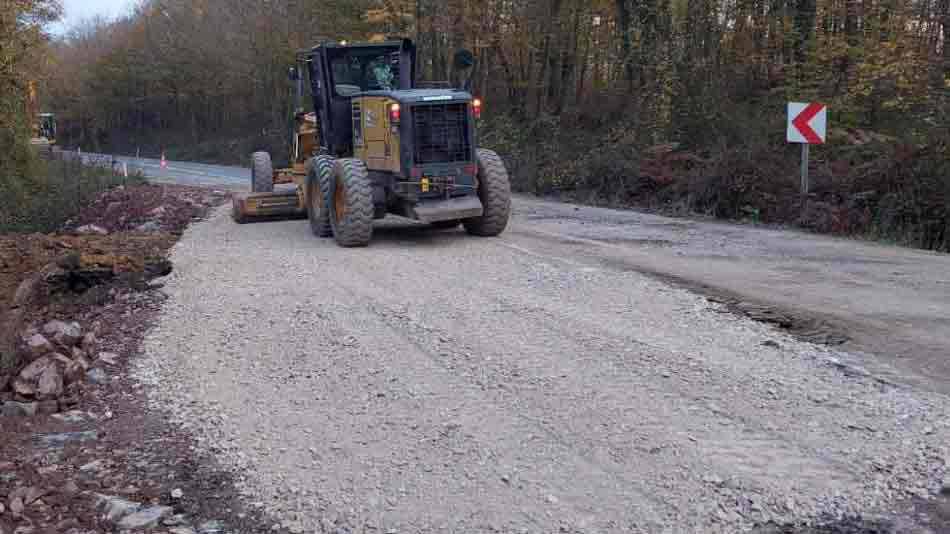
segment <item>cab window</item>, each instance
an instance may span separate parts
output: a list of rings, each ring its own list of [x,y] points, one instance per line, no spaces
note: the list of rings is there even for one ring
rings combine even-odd
[[[387,51],[367,53],[367,51],[355,52],[342,55],[331,60],[331,67],[335,91],[338,96],[347,97],[362,91],[387,90],[396,89],[398,77],[398,52]]]

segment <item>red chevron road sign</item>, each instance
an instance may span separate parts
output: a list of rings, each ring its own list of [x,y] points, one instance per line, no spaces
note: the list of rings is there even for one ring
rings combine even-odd
[[[819,103],[788,103],[788,112],[787,139],[789,143],[814,144],[821,144],[825,142],[827,129],[827,107]]]

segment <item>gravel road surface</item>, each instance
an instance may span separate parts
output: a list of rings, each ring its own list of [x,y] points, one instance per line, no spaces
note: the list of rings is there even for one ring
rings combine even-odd
[[[153,406],[168,411],[240,473],[246,498],[282,518],[291,532],[697,532],[738,532],[770,520],[782,522],[849,514],[894,516],[905,500],[936,496],[947,472],[950,404],[939,371],[921,372],[945,346],[950,267],[947,257],[797,234],[692,222],[520,198],[510,231],[497,239],[475,239],[459,231],[438,231],[396,219],[380,222],[369,249],[343,249],[311,235],[306,220],[237,226],[223,211],[189,230],[172,254],[176,268],[165,289],[171,297],[147,340],[137,376],[148,384]],[[816,320],[817,329],[854,339],[841,347],[812,344],[734,312],[733,304],[710,301],[696,291],[725,300],[737,297]],[[878,321],[887,328],[876,337],[915,342],[897,355],[856,327]],[[922,527],[908,527],[901,532],[930,532]]]
[[[655,216],[633,212],[575,206],[523,197],[516,203],[520,223],[505,237],[521,245],[603,267],[644,272],[714,298],[738,302],[750,311],[762,308],[777,315],[794,331],[811,340],[846,340],[844,346],[866,366],[897,381],[912,381],[916,386],[948,394],[950,388],[950,255],[793,231]]]
[[[798,232],[695,220],[675,219],[634,212],[577,206],[522,196],[515,199],[516,221],[505,237],[516,244],[594,264],[645,273],[718,300],[730,301],[752,316],[776,314],[780,322],[801,337],[816,341],[844,341],[844,348],[882,376],[912,382],[917,386],[950,395],[950,268],[950,255],[935,253]],[[251,173],[247,168],[171,161],[163,168],[157,159],[117,157],[154,181],[207,186],[234,191],[248,191]]]

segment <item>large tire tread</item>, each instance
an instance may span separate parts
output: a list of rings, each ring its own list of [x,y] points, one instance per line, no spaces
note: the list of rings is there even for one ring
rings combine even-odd
[[[238,224],[245,224],[248,222],[246,217],[240,208],[240,204],[237,198],[232,198],[232,219]]]
[[[373,188],[368,172],[363,162],[354,158],[335,160],[333,169],[330,192],[328,196],[330,219],[336,241],[341,247],[356,247],[367,246],[372,238],[374,217]],[[343,187],[345,192],[345,212],[342,218],[337,217],[334,193],[337,187]]]
[[[329,156],[321,155],[311,159],[309,164],[307,178],[307,212],[312,232],[318,237],[330,237],[334,234],[330,223],[329,186],[335,160]]]
[[[251,157],[252,169],[252,192],[273,192],[274,188],[273,175],[273,164],[269,153],[265,152],[254,152]]]
[[[477,149],[479,189],[478,194],[483,206],[483,216],[463,220],[463,224],[467,232],[472,235],[484,237],[493,237],[501,234],[507,227],[510,215],[511,205],[511,193],[508,173],[501,158],[493,151],[485,149]]]

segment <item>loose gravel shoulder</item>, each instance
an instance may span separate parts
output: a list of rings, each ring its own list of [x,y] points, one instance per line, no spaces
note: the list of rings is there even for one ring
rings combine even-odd
[[[341,249],[330,240],[315,240],[304,220],[237,226],[222,212],[190,230],[174,249],[164,312],[147,338],[135,375],[149,387],[151,407],[167,412],[233,469],[245,498],[283,520],[292,532],[616,532],[669,533],[798,532],[779,525],[816,523],[857,516],[872,526],[838,532],[870,532],[876,517],[891,523],[905,502],[935,500],[947,471],[950,401],[942,395],[889,380],[854,365],[852,355],[828,347],[804,343],[692,293],[610,264],[572,255],[570,247],[521,239],[517,217],[511,234],[489,240],[390,221],[377,225],[369,249]],[[924,525],[900,532],[934,532]]]

